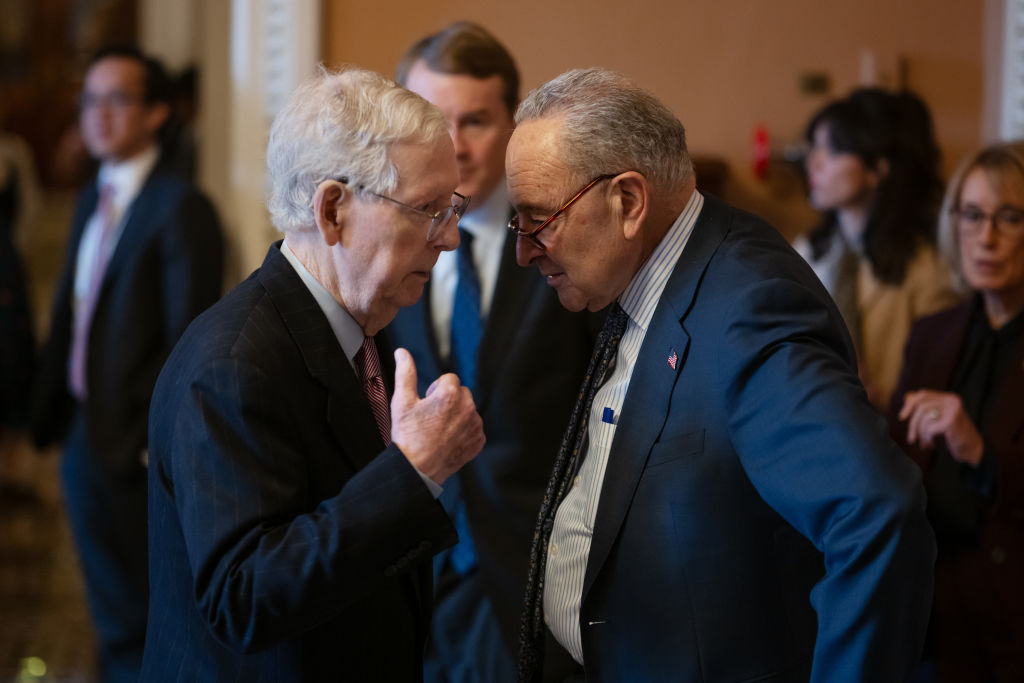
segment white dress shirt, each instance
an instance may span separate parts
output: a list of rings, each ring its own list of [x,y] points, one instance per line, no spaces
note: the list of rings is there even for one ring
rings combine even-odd
[[[695,190],[683,211],[624,291],[618,300],[628,318],[626,330],[617,350],[611,375],[596,393],[588,421],[588,440],[581,467],[572,487],[557,510],[548,547],[543,600],[545,621],[556,638],[579,664],[584,664],[579,619],[583,584],[606,467],[616,428],[622,418],[621,410],[635,365],[649,325],[664,289],[688,240],[703,205],[703,197]],[[605,418],[606,409],[612,411],[610,421]]]
[[[510,208],[504,177],[487,200],[480,204],[476,204],[476,199],[471,200],[470,209],[459,222],[459,227],[473,235],[472,251],[479,278],[481,293],[481,318],[486,321],[493,296],[501,263],[501,257],[508,232],[507,227]],[[431,316],[440,357],[447,358],[450,351],[451,322],[454,298],[457,281],[457,256],[455,251],[441,252],[431,274],[430,301]]]
[[[159,158],[159,148],[154,144],[131,159],[115,164],[104,163],[97,174],[97,188],[102,189],[105,185],[112,188],[111,205],[111,220],[116,229],[106,245],[108,251],[103,258],[108,259],[115,249],[123,231],[131,206]],[[73,288],[75,306],[87,296],[93,270],[98,261],[103,222],[98,207],[88,221],[79,244]]]

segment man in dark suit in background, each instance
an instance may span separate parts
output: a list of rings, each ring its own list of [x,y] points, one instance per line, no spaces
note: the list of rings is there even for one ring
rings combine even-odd
[[[810,269],[769,225],[697,191],[681,123],[665,106],[618,74],[595,69],[568,72],[531,93],[518,109],[506,165],[520,265],[535,264],[569,310],[611,308],[542,507],[530,570],[520,665],[522,680],[538,680],[540,638],[549,629],[595,681],[902,681],[908,677],[921,649],[929,607],[935,546],[925,514],[920,476],[895,447],[857,379],[856,358],[840,314]]]
[[[459,180],[443,115],[425,100],[370,71],[321,72],[297,90],[274,122],[267,151],[272,221],[286,239],[272,245],[261,268],[192,324],[168,360],[155,389],[151,419],[150,482],[151,604],[142,681],[419,681],[431,603],[430,557],[456,541],[455,529],[436,498],[443,483],[484,446],[482,426],[469,390],[452,374],[442,376],[419,399],[412,357],[400,348],[393,358],[375,334],[420,296],[439,253],[458,246],[457,222],[469,199],[454,192]]]
[[[212,205],[196,188],[164,167],[157,135],[169,116],[169,82],[160,64],[132,47],[101,51],[91,60],[80,101],[82,137],[89,151],[101,164],[96,180],[82,190],[75,211],[69,244],[53,308],[50,336],[42,355],[30,412],[36,443],[41,446],[65,439],[61,473],[64,496],[98,637],[101,673],[104,681],[136,681],[145,637],[147,596],[146,481],[147,417],[151,393],[162,364],[189,322],[220,295],[223,259],[221,229]]]
[[[456,521],[460,544],[438,557],[435,611],[426,664],[426,679],[432,682],[513,681],[525,571],[536,512],[596,335],[595,315],[568,313],[536,272],[516,267],[513,238],[506,229],[510,213],[504,178],[504,158],[519,94],[519,75],[511,55],[487,30],[467,22],[457,22],[413,45],[397,70],[400,83],[440,107],[448,120],[459,172],[459,192],[474,196],[470,210],[460,224],[462,239],[457,251],[440,255],[421,302],[400,312],[388,331],[396,344],[409,348],[419,368],[421,389],[445,371],[453,370],[474,393],[488,440],[481,456],[460,471],[441,499]],[[576,668],[571,659],[552,641],[547,670],[550,680],[559,680]]]

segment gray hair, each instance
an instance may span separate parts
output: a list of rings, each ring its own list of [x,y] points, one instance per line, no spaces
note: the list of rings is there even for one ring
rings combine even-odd
[[[960,197],[966,177],[974,170],[980,168],[986,172],[993,187],[1000,192],[1007,193],[1007,186],[1012,183],[1024,188],[1024,139],[993,144],[980,149],[970,155],[961,162],[947,186],[938,221],[937,240],[941,254],[954,273],[956,283],[963,291],[969,291],[970,287],[963,275],[959,235],[954,213],[959,207]]]
[[[281,232],[300,231],[315,226],[312,201],[317,185],[326,178],[348,177],[352,188],[387,194],[393,193],[398,186],[398,170],[389,157],[390,147],[397,143],[429,144],[448,137],[447,123],[440,110],[423,99],[375,72],[348,67],[332,72],[321,66],[315,75],[298,87],[275,119],[271,129],[267,152],[268,177],[271,187],[267,205],[273,225]]]
[[[665,105],[621,74],[604,69],[592,68],[568,71],[529,93],[516,111],[515,121],[517,125],[530,120],[556,116],[562,118],[563,161],[573,172],[580,183],[602,174],[637,170],[657,188],[667,190],[676,188],[692,176],[693,168],[687,149],[683,124]]]

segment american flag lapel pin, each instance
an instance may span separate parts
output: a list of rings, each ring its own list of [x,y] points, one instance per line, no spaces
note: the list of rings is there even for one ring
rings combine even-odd
[[[671,349],[667,359],[667,363],[672,370],[676,370],[678,361],[678,356],[675,350]]]

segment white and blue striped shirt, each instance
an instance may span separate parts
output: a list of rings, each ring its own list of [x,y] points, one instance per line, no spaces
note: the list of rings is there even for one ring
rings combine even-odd
[[[548,547],[543,600],[545,621],[556,638],[581,665],[583,660],[579,615],[582,589],[605,472],[616,426],[622,418],[620,413],[635,365],[649,325],[664,289],[688,240],[704,202],[702,195],[695,190],[683,211],[619,298],[619,302],[628,317],[626,330],[618,348],[612,373],[596,394],[588,422],[588,445],[579,473],[566,497],[557,510]]]

